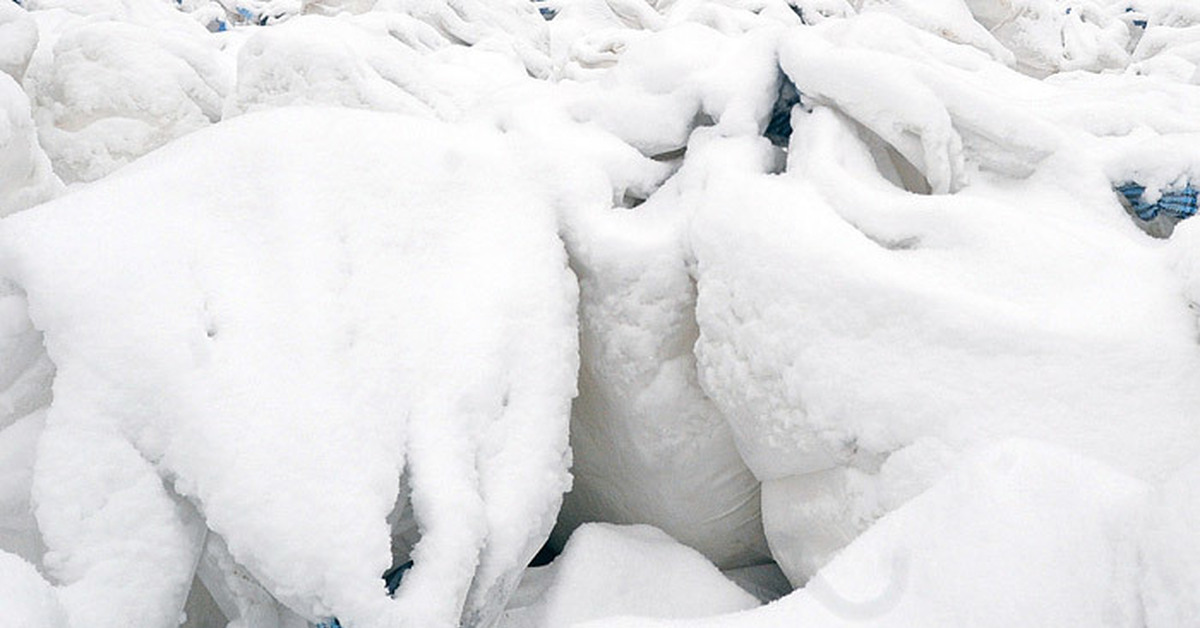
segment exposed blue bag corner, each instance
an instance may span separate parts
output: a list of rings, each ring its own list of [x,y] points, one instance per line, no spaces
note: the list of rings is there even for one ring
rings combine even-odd
[[[538,5],[538,10],[542,17],[547,21],[552,21],[557,14],[557,9],[551,6],[546,6],[546,0],[533,0],[531,1]]]
[[[1198,206],[1197,201],[1198,189],[1189,182],[1182,188],[1162,190],[1161,196],[1156,202],[1150,203],[1144,199],[1146,187],[1134,182],[1125,182],[1114,188],[1127,200],[1135,215],[1143,221],[1150,221],[1161,215],[1180,220],[1196,215]]]
[[[1132,25],[1139,28],[1144,29],[1148,27],[1148,20],[1141,11],[1138,10],[1131,6],[1125,8],[1125,13],[1135,13],[1131,22]]]

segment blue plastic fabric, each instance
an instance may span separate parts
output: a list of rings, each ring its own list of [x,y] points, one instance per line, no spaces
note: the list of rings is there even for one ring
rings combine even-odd
[[[1136,18],[1132,20],[1132,24],[1137,27],[1144,29],[1148,27],[1148,20],[1144,18]],[[1138,12],[1132,7],[1126,7],[1125,10],[1126,13],[1131,13]]]
[[[393,595],[399,586],[403,577],[408,570],[412,568],[413,563],[411,560],[386,572],[383,576],[388,594]]]
[[[776,101],[773,106],[771,117],[762,135],[768,139],[776,146],[787,147],[793,131],[791,124],[791,113],[794,106],[802,103],[802,95],[791,80],[786,75],[782,75]]]
[[[557,12],[555,8],[543,5],[547,0],[532,0],[534,3],[539,5],[538,8],[540,14],[546,21],[550,21],[556,16]]]
[[[1155,203],[1150,203],[1144,200],[1145,187],[1136,183],[1128,182],[1116,186],[1116,190],[1128,200],[1136,216],[1141,220],[1150,221],[1160,215],[1164,215],[1181,220],[1196,215],[1198,208],[1197,196],[1200,191],[1189,182],[1183,188],[1163,190],[1160,198]]]

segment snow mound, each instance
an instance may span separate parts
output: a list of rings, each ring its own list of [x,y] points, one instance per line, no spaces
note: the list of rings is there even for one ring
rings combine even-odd
[[[963,447],[1015,435],[1047,440],[1097,458],[1138,477],[1156,479],[1194,457],[1200,442],[1194,419],[1200,396],[1194,319],[1164,251],[1131,228],[1094,161],[1057,159],[1021,186],[984,177],[956,196],[909,195],[885,180],[857,126],[841,115],[819,108],[811,114],[794,114],[791,160],[786,175],[770,177],[751,155],[737,162],[733,140],[712,141],[708,149],[722,176],[710,178],[691,236],[698,265],[698,362],[703,388],[731,422],[741,453],[756,476],[766,482],[802,475],[824,487],[804,489],[808,499],[826,490],[847,496],[834,509],[810,508],[808,518],[775,517],[768,504],[795,502],[801,497],[764,499],[764,520],[775,557],[798,585],[813,572],[813,548],[778,542],[775,533],[804,536],[806,530],[827,531],[844,542],[939,473],[933,469],[912,466],[911,485],[886,498],[871,487],[847,485],[844,472],[884,478],[890,459],[919,441],[934,461],[950,462]],[[1099,181],[1099,185],[1063,191],[1063,181]]]
[[[333,105],[399,112],[456,120],[469,107],[508,86],[531,80],[524,66],[500,52],[483,46],[464,47],[432,26],[405,13],[378,11],[358,16],[341,15],[335,18],[307,15],[270,28],[258,29],[239,49],[237,86],[226,115],[274,107],[301,104]]]
[[[993,32],[976,20],[973,10],[983,13],[988,0],[925,0],[862,0],[860,10],[865,14],[877,12],[893,15],[911,25],[955,43],[969,45],[987,53],[996,60],[1007,65],[1014,65],[1017,61],[1017,56],[995,37]]]
[[[44,427],[45,412],[39,411],[24,417],[0,430],[0,551],[13,553],[34,564],[41,564],[45,550],[33,513],[31,498],[32,479],[36,456],[37,443]]]
[[[386,31],[377,34],[359,27],[347,19],[336,19],[317,16],[304,16],[269,29],[261,29],[248,39],[239,51],[237,86],[233,113],[294,104],[334,105],[432,115],[446,96],[420,83],[425,66],[418,52]],[[448,45],[432,28],[412,19],[410,28],[416,32],[415,43],[430,48]],[[397,36],[402,32],[397,24]]]
[[[698,552],[680,544],[658,529],[646,525],[624,526],[593,523],[582,526],[573,533],[564,550],[554,563],[531,577],[541,594],[533,604],[508,611],[502,628],[565,628],[605,617],[626,616],[669,618],[697,618],[749,609],[758,606],[757,600],[725,577]]]
[[[1167,2],[1160,0],[1143,0],[1133,4],[1123,16],[1130,23],[1134,36],[1135,45],[1132,52],[1130,69],[1138,74],[1158,76],[1174,81],[1194,84],[1200,81],[1197,69],[1200,65],[1200,39],[1197,27],[1200,23],[1200,10],[1189,3]]]
[[[29,100],[16,81],[7,74],[0,73],[0,216],[21,210],[51,198],[61,189],[61,183],[52,171],[49,159],[38,143],[36,129],[32,117]]]
[[[17,81],[21,81],[38,42],[38,32],[36,23],[27,12],[12,3],[0,4],[0,73],[7,74]]]
[[[1142,597],[1145,607],[1145,625],[1151,628],[1170,628],[1189,625],[1200,613],[1200,545],[1195,532],[1200,526],[1200,460],[1192,463],[1170,478],[1151,495],[1149,508],[1145,514],[1146,531],[1143,540],[1141,562],[1143,566]]]
[[[64,19],[75,24],[80,17],[85,21],[111,21],[156,27],[160,29],[182,33],[198,34],[203,32],[193,20],[175,9],[172,2],[165,2],[161,0],[24,0],[20,3],[37,21],[55,14],[57,19]]]
[[[692,130],[702,126],[720,125],[730,134],[758,134],[765,128],[782,81],[776,51],[780,28],[776,22],[767,22],[745,32],[727,33],[701,22],[687,21],[659,32],[643,33],[616,48],[621,51],[599,69],[581,77],[579,83],[567,82],[562,89],[575,96],[569,106],[574,119],[595,124],[648,155],[667,160],[686,146]]]
[[[698,333],[695,320],[695,290],[681,245],[683,227],[677,219],[650,214],[645,205],[631,213],[622,210],[598,211],[581,216],[567,236],[573,267],[579,275],[581,344],[580,398],[574,403],[571,430],[574,484],[564,503],[556,536],[559,542],[577,526],[588,521],[652,524],[724,568],[762,562],[769,556],[761,528],[758,482],[741,460],[727,422],[699,387],[693,346]]]
[[[4,609],[6,620],[17,626],[28,628],[69,628],[66,616],[56,597],[55,592],[45,581],[31,564],[12,554],[0,550],[0,600],[4,600]]]
[[[536,5],[529,0],[375,0],[374,11],[406,14],[433,27],[447,39],[459,45],[496,52],[519,61],[531,77],[546,78],[550,76],[549,41],[549,30]]]
[[[41,334],[33,327],[28,315],[28,303],[18,288],[7,281],[0,281],[0,353],[5,359],[0,365],[0,429],[6,428],[18,420],[47,405],[50,399],[50,385],[54,371],[43,346]]]
[[[29,0],[0,7],[0,68],[22,84],[30,100],[42,146],[50,156],[57,174],[68,183],[94,180],[175,137],[219,118],[222,100],[232,81],[232,60],[222,62],[219,43],[189,17],[160,0]]]
[[[581,287],[581,396],[573,409],[572,434],[576,483],[566,500],[555,539],[560,545],[575,527],[586,521],[653,524],[725,568],[765,562],[769,558],[759,519],[759,484],[741,460],[726,421],[700,387],[692,347],[696,340],[695,289],[685,236],[691,211],[673,203],[678,176],[666,178],[685,162],[689,136],[699,127],[715,126],[723,132],[758,135],[766,127],[781,81],[773,50],[778,25],[763,25],[753,32],[728,35],[707,25],[685,22],[674,28],[644,33],[616,55],[612,64],[562,86],[566,108],[574,118],[591,123],[654,159],[642,169],[666,173],[648,189],[627,188],[611,200],[616,207],[592,207],[571,213],[564,232]],[[576,10],[565,4],[553,25]]]
[[[167,15],[183,20],[182,26],[156,15],[139,18],[119,10],[141,5],[110,6],[112,15],[100,9],[108,3],[98,3],[82,17],[54,7],[31,6],[31,15],[41,23],[42,42],[30,65],[26,79],[41,140],[59,176],[66,182],[94,181],[175,138],[220,120],[224,98],[233,82],[231,69],[204,29],[167,7]]]
[[[919,30],[887,14],[871,12],[850,20],[830,21],[809,29],[790,30],[779,49],[780,66],[800,91],[806,104],[834,107],[864,126],[875,152],[886,152],[901,176],[914,168],[923,180],[902,183],[909,191],[943,193],[958,191],[969,184],[974,171],[983,170],[1017,178],[1028,177],[1061,143],[1059,131],[1024,107],[1021,100],[1047,91],[1039,82],[1005,68],[974,49],[956,45]]]
[[[1013,54],[1018,69],[1031,75],[1041,77],[1053,73],[1077,70],[1098,71],[1124,68],[1129,61],[1130,24],[1119,17],[1129,3],[1084,0],[962,0],[977,21]]]
[[[931,489],[890,514],[851,545],[803,589],[755,611],[682,623],[623,619],[594,622],[591,626],[619,627],[684,625],[695,628],[823,626],[927,627],[980,626],[1139,626],[1141,609],[1137,583],[1137,515],[1147,496],[1145,484],[1072,452],[1029,441],[1007,441],[968,456],[966,462]]]
[[[1112,189],[1129,183],[1144,189],[1146,202],[1200,180],[1200,9],[1180,0],[77,0],[0,1],[0,217],[0,266],[0,549],[34,562],[58,587],[52,596],[75,625],[173,625],[184,605],[245,625],[288,625],[337,617],[346,627],[492,625],[552,525],[568,478],[567,420],[578,480],[558,519],[553,548],[588,520],[652,524],[723,568],[750,566],[761,597],[777,595],[773,558],[804,593],[761,613],[774,623],[841,621],[825,589],[834,581],[860,601],[887,589],[888,551],[917,547],[924,555],[903,567],[913,599],[884,598],[877,624],[973,622],[967,607],[1013,624],[1136,620],[1129,594],[1143,597],[1148,624],[1165,627],[1194,616],[1191,468],[1200,452],[1200,219],[1161,229],[1127,214]],[[631,578],[626,550],[649,538],[595,540],[598,528],[583,526],[557,568],[526,573],[516,620],[551,625],[645,601],[586,579],[612,553],[611,581]],[[978,527],[990,536],[974,548],[957,528],[946,541],[1008,570],[986,601],[977,565],[951,563],[952,584],[935,587],[938,526]],[[1103,549],[1090,555],[1022,517],[1061,522],[1071,511],[1088,521],[1080,537]],[[1002,506],[1002,535],[961,485],[974,482]],[[379,573],[414,558],[396,600],[383,595]],[[967,453],[1016,436],[1076,453],[1016,443],[979,458]],[[1088,487],[1059,500],[1093,466],[1112,503]],[[1144,539],[1137,567],[1130,546],[1097,533],[1111,528]],[[1053,545],[1048,564],[1003,562]],[[29,209],[57,194],[64,179],[78,194]],[[1150,511],[1130,506],[1145,489],[1151,483]],[[1033,602],[1010,609],[1005,586]],[[1065,568],[1081,577],[1055,590]]]
[[[27,295],[30,314],[58,370],[34,469],[33,495],[50,573],[64,585],[62,598],[74,626],[169,625],[180,610],[200,554],[204,526],[226,543],[231,557],[271,595],[310,621],[335,615],[350,625],[486,626],[499,614],[522,569],[548,535],[568,481],[567,423],[577,364],[576,288],[549,203],[522,173],[504,137],[482,128],[449,127],[405,117],[347,110],[288,109],[244,116],[180,140],[96,185],[6,220],[0,232],[1,268]],[[391,601],[378,576],[411,554],[416,563]],[[415,547],[392,544],[389,522],[404,529],[414,516],[422,534]]]

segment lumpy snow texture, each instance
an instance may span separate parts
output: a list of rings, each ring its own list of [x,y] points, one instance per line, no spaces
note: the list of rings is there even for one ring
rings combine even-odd
[[[237,79],[233,97],[224,115],[294,104],[320,104],[402,112],[454,120],[466,109],[502,87],[529,78],[526,67],[501,51],[481,47],[452,46],[452,39],[432,25],[407,14],[382,11],[356,16],[330,17],[307,15],[255,33],[240,46],[237,58]]]
[[[35,63],[29,71],[42,140],[62,177],[69,181],[92,181],[175,138],[218,120],[228,81],[212,49],[177,32],[159,32],[153,27],[113,21],[83,21],[66,29],[54,41],[45,63]]]
[[[533,605],[511,609],[501,624],[502,628],[536,628],[567,627],[610,616],[627,616],[677,618],[703,617],[755,608],[759,603],[754,597],[727,579],[698,552],[679,543],[658,529],[645,525],[626,526],[592,523],[576,529],[563,551],[553,564],[531,578],[542,591]]]
[[[61,595],[74,626],[170,625],[182,605],[200,549],[197,523],[179,498],[188,498],[238,561],[275,596],[309,619],[335,615],[354,626],[390,625],[401,618],[426,626],[484,625],[500,611],[517,574],[549,534],[567,478],[566,425],[576,363],[575,287],[550,207],[521,174],[501,137],[482,128],[471,132],[385,115],[333,110],[294,110],[245,118],[180,142],[112,179],[4,223],[5,272],[25,290],[33,318],[58,369],[34,475],[34,497],[51,573],[65,585]],[[422,535],[396,602],[386,598],[379,576],[391,564],[388,518],[404,482]]]
[[[761,529],[758,482],[740,459],[728,424],[699,387],[693,347],[698,331],[694,317],[696,292],[679,248],[678,221],[644,219],[645,213],[597,213],[587,225],[578,225],[570,249],[581,287],[581,395],[574,405],[571,432],[574,484],[565,501],[556,536],[563,537],[582,522],[598,520],[626,523],[652,522],[681,542],[699,550],[723,568],[761,562],[769,556]]]
[[[821,572],[806,588],[761,609],[730,616],[682,623],[618,620],[595,622],[589,626],[619,627],[685,625],[697,628],[824,626],[930,627],[1039,625],[1139,626],[1137,512],[1145,505],[1146,485],[1094,461],[1040,443],[1008,441],[969,456],[966,463],[923,494],[882,519]]]
[[[33,565],[12,554],[0,551],[0,600],[4,600],[4,609],[6,620],[17,626],[25,626],[41,628],[68,628],[70,625],[54,591],[37,572]]]
[[[1200,615],[1200,548],[1195,532],[1200,523],[1200,460],[1196,460],[1172,476],[1150,496],[1150,506],[1144,516],[1146,526],[1142,552],[1143,586],[1142,599],[1145,606],[1145,624],[1151,628],[1185,626]]]
[[[854,21],[826,22],[783,39],[780,65],[812,104],[794,110],[786,173],[777,174],[767,144],[706,133],[693,135],[683,170],[705,186],[683,194],[680,204],[699,208],[690,237],[697,264],[700,383],[732,424],[741,454],[763,484],[763,521],[774,556],[798,585],[877,518],[929,486],[966,446],[1014,434],[1067,445],[1142,478],[1157,479],[1195,456],[1200,388],[1194,319],[1167,251],[1134,230],[1108,187],[1123,176],[1154,170],[1173,180],[1191,169],[1192,149],[1152,153],[1135,140],[1176,129],[1191,134],[1190,124],[1156,111],[1098,102],[1099,92],[1081,77],[1047,85],[991,63],[973,50],[957,48],[887,16],[865,15]],[[997,86],[1022,95],[1033,107],[987,104]],[[1191,91],[1173,107],[1196,107]],[[883,67],[882,86],[868,79]],[[1116,129],[1138,129],[1131,138]]]
[[[15,212],[49,199],[57,192],[61,184],[52,172],[50,162],[37,140],[37,134],[31,112],[29,100],[12,76],[0,72],[0,216]]]
[[[1186,625],[1197,615],[1194,480],[1200,449],[1200,219],[1151,224],[1134,217],[1113,186],[1144,185],[1146,203],[1200,180],[1200,8],[1188,0],[146,0],[0,0],[0,215],[0,400],[0,549],[32,562],[56,585],[50,596],[74,625],[175,625],[182,607],[222,613],[239,628],[280,628],[337,616],[343,626],[488,624],[498,617],[529,558],[556,523],[551,550],[592,521],[652,524],[723,568],[748,566],[808,588],[765,609],[712,622],[838,625],[868,606],[877,625]],[[550,570],[530,570],[510,609],[548,608]],[[615,612],[649,602],[618,587],[579,604]],[[385,598],[378,575],[414,557],[397,600]],[[568,414],[577,483],[556,516],[567,478]],[[889,593],[894,570],[905,574],[902,600]],[[31,573],[10,560],[0,568],[21,581]],[[615,556],[635,542],[601,544]]]
[[[0,73],[5,73],[19,82],[22,79],[38,42],[39,35],[36,23],[30,15],[12,3],[0,4]]]
[[[1007,191],[967,193],[945,199],[901,194],[877,175],[868,149],[847,119],[826,109],[792,119],[797,127],[789,171],[782,176],[732,172],[706,190],[707,201],[694,226],[693,239],[699,267],[698,352],[702,382],[730,420],[747,463],[760,479],[823,483],[843,495],[821,507],[819,488],[801,489],[790,499],[768,495],[784,484],[764,486],[764,520],[775,556],[799,584],[828,553],[822,530],[850,529],[845,541],[933,477],[904,448],[920,445],[925,466],[953,456],[936,452],[1015,434],[1073,447],[1142,477],[1156,478],[1189,460],[1197,449],[1196,409],[1200,403],[1195,321],[1162,252],[1129,228],[1112,199],[1103,199],[1116,221],[1088,216],[1100,206],[1082,203],[1057,190],[1058,182],[1028,181],[1025,195],[1006,201]],[[855,473],[888,481],[888,475],[915,462],[916,468],[899,472],[917,484],[894,494],[885,486],[853,485]],[[784,536],[811,540],[813,545],[782,543]]]

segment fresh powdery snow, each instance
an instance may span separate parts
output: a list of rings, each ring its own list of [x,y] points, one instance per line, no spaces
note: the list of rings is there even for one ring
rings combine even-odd
[[[589,523],[578,528],[552,566],[530,569],[500,624],[501,628],[545,628],[573,625],[595,619],[624,615],[677,618],[701,617],[750,609],[759,605],[757,599],[725,577],[697,551],[679,543],[658,529],[644,525],[618,526],[611,524]]]
[[[931,627],[974,626],[1143,626],[1137,586],[1138,564],[1136,516],[1145,503],[1146,487],[1137,481],[1077,455],[1039,443],[1007,441],[967,457],[963,465],[934,486],[881,520],[799,591],[769,606],[747,612],[692,622],[612,619],[585,624],[591,628],[688,626],[694,628],[825,626]]]
[[[568,479],[567,419],[576,365],[575,287],[550,206],[529,184],[500,135],[345,109],[287,110],[250,116],[186,138],[103,182],[21,215],[3,226],[4,272],[20,285],[57,373],[32,479],[38,525],[47,546],[45,564],[73,626],[172,625],[188,591],[207,527],[272,595],[311,620],[337,615],[351,625],[421,625],[486,624],[500,611],[520,572],[548,534]],[[415,515],[420,542],[393,558],[387,518],[392,511]],[[394,602],[387,599],[378,574],[408,558],[416,560]]]
[[[0,622],[24,628],[238,628],[901,627],[1030,626],[1192,628],[1200,617],[1200,38],[1200,5],[1185,0],[0,0]]]

